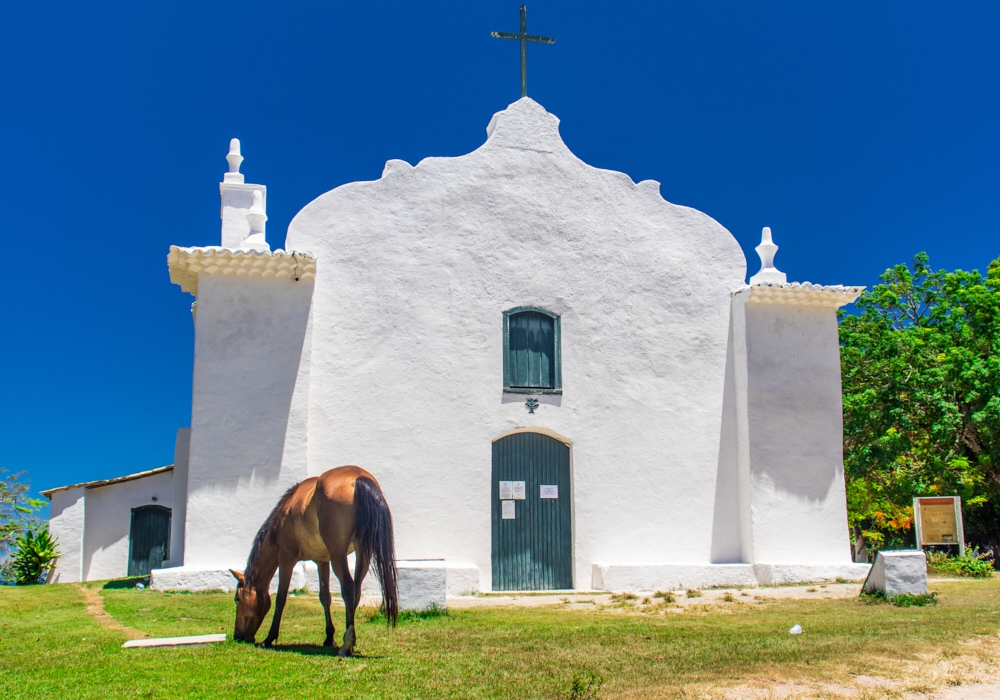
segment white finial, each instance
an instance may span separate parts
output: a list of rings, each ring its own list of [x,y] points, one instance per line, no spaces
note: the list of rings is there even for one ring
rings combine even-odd
[[[252,204],[246,215],[250,228],[250,236],[260,233],[264,233],[264,225],[268,217],[265,212],[262,194],[259,190],[252,191]]]
[[[263,202],[263,193],[259,190],[253,190],[252,195],[252,203],[245,216],[249,226],[249,232],[240,247],[241,249],[258,250],[269,250],[265,235],[265,224],[267,217]]]
[[[761,259],[761,269],[749,279],[751,285],[768,283],[785,284],[788,280],[786,274],[776,269],[774,265],[774,257],[779,247],[773,243],[770,227],[763,227],[761,242],[755,249]]]
[[[244,159],[241,154],[240,142],[239,139],[233,138],[230,143],[230,149],[226,158],[229,165],[229,171],[224,178],[224,182],[229,182],[244,183],[244,176],[239,172],[241,164]]]

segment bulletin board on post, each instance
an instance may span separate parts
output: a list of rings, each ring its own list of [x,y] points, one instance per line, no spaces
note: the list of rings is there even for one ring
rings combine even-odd
[[[945,497],[914,497],[914,518],[916,529],[918,547],[933,545],[958,545],[960,556],[965,554],[964,533],[960,496],[947,496]]]

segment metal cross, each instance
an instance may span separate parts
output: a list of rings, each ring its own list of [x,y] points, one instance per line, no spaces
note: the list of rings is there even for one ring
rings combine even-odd
[[[516,34],[496,31],[491,32],[491,36],[496,38],[520,40],[521,93],[522,98],[527,96],[527,83],[526,52],[527,42],[534,42],[548,44],[555,44],[555,39],[541,36],[529,35],[526,32],[526,6],[521,4],[520,11],[520,33]]]

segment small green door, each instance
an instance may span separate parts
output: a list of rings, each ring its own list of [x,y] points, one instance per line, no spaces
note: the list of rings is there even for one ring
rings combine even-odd
[[[567,444],[541,433],[525,432],[506,436],[492,443],[492,562],[493,590],[538,590],[569,589],[573,587],[572,562],[572,535],[570,465],[570,450]]]
[[[130,532],[129,555],[127,576],[147,576],[153,568],[162,568],[162,562],[170,558],[169,550],[171,522],[171,509],[156,505],[148,505],[132,509]]]

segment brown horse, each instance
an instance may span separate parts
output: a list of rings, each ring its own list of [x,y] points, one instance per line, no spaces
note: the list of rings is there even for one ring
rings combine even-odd
[[[342,466],[305,480],[287,491],[257,533],[244,573],[231,570],[238,582],[235,599],[237,606],[234,640],[254,643],[256,634],[271,604],[268,588],[277,569],[279,578],[273,622],[262,646],[270,647],[277,638],[294,566],[301,560],[314,560],[319,570],[319,598],[325,611],[326,631],[324,646],[333,647],[335,630],[330,613],[330,565],[339,581],[346,610],[346,624],[343,643],[339,650],[341,656],[351,656],[356,639],[354,628],[355,614],[361,593],[361,584],[373,559],[383,595],[383,609],[389,624],[395,625],[398,607],[397,582],[391,514],[378,483],[367,471],[355,466]],[[350,572],[347,557],[352,550],[356,556],[354,576]]]

